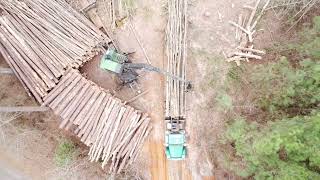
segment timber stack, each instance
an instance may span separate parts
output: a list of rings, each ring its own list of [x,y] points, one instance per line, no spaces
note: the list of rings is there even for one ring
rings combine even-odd
[[[167,58],[168,58],[167,65],[167,72],[175,76],[180,77],[186,81],[180,81],[170,77],[167,77],[166,84],[166,108],[165,113],[166,117],[177,118],[184,118],[186,115],[186,93],[187,89],[186,76],[187,42],[186,38],[187,34],[187,0],[179,0],[175,1],[168,1],[168,21],[166,33],[167,44],[166,48]]]
[[[147,114],[143,114],[133,108],[122,103],[120,99],[113,97],[110,93],[82,76],[78,70],[70,69],[59,83],[44,99],[44,105],[48,105],[54,112],[62,117],[60,128],[64,128],[68,130],[73,130],[76,135],[80,138],[83,143],[90,147],[89,155],[90,161],[96,161],[103,160],[102,165],[103,169],[108,163],[110,166],[110,172],[119,172],[124,168],[131,164],[138,155],[138,149],[141,149],[142,143],[152,128],[149,125],[150,119]]]
[[[19,0],[0,0],[0,50],[6,60],[29,94],[33,96],[39,103],[43,102],[42,98],[46,96],[51,89],[55,87],[63,73],[70,67],[78,68],[98,53],[100,47],[110,42],[109,38],[98,29],[87,19],[79,13],[71,8],[64,0]]]
[[[146,137],[151,130],[150,119],[147,115],[121,102],[121,100],[112,96],[109,92],[83,77],[77,69],[101,51],[111,41],[108,37],[97,29],[89,20],[74,10],[63,0],[0,0],[0,51],[9,65],[28,93],[36,99],[44,108],[48,106],[58,115],[62,118],[60,127],[74,132],[81,140],[85,144],[90,147],[89,157],[91,161],[102,161],[102,167],[108,166],[111,173],[119,173],[136,159]]]

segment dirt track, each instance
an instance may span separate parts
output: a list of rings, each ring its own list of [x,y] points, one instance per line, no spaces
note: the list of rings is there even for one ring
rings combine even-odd
[[[145,72],[141,72],[142,76],[140,81],[141,87],[145,90],[149,90],[148,94],[136,101],[133,105],[150,114],[153,124],[153,130],[148,141],[145,145],[145,153],[147,153],[149,157],[149,170],[149,178],[156,180],[177,179],[183,179],[187,180],[191,179],[191,174],[185,164],[185,161],[168,161],[164,152],[164,104],[165,106],[164,97],[164,85],[165,77],[156,73]],[[156,5],[163,3],[159,0],[152,2],[144,0],[138,2],[137,1],[139,8],[133,18],[132,22],[143,45],[153,65],[160,68],[165,69],[165,63],[167,60],[165,56],[165,36],[166,20],[161,7]],[[134,36],[130,31],[129,27],[125,27],[118,31],[116,38],[118,39],[121,49],[129,51],[135,48],[136,52],[134,56],[135,62],[141,62],[146,63],[145,58]]]

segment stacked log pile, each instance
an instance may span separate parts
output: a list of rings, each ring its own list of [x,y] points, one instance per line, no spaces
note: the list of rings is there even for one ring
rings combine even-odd
[[[39,103],[43,103],[43,98],[47,96],[48,92],[55,87],[63,73],[70,67],[78,68],[95,55],[102,45],[109,42],[109,39],[87,19],[82,15],[74,10],[63,0],[0,0],[0,51],[14,72],[30,95],[34,96]]]
[[[187,42],[186,38],[187,34],[187,0],[168,0],[168,21],[166,34],[167,44],[166,51],[168,59],[167,64],[167,71],[172,74],[186,80],[186,69],[187,48],[186,46]],[[186,109],[186,97],[187,85],[185,80],[185,82],[174,79],[170,77],[167,77],[166,86],[166,117],[185,117]]]
[[[119,172],[130,165],[137,158],[138,152],[151,129],[149,116],[126,105],[106,91],[84,77],[76,70],[95,55],[105,44],[109,42],[109,38],[102,33],[86,18],[74,10],[63,0],[0,0],[0,52],[27,91],[41,104],[44,110],[47,105],[58,115],[62,117],[60,128],[73,131],[81,140],[85,144],[90,147],[89,156],[91,161],[102,161],[102,167],[109,166],[110,172]]]
[[[252,59],[261,60],[263,55],[267,54],[264,51],[260,50],[254,48],[254,43],[253,43],[256,33],[257,33],[256,28],[257,25],[262,16],[263,15],[271,0],[267,0],[266,2],[261,2],[261,0],[257,0],[254,6],[255,7],[248,6],[244,6],[244,8],[249,10],[250,11],[249,15],[244,16],[240,13],[237,23],[232,21],[228,22],[232,25],[235,26],[235,36],[237,41],[239,45],[234,53],[230,55],[230,56],[227,60],[227,62],[235,62],[239,67],[240,65],[242,60],[243,61],[249,62],[249,59]],[[262,3],[264,3],[264,4],[260,12],[258,14],[257,12],[259,8]]]
[[[109,165],[110,172],[116,172],[118,173],[132,163],[138,155],[138,151],[141,147],[145,138],[151,130],[151,126],[149,126],[150,119],[147,115],[140,112],[131,107],[126,105],[106,91],[90,81],[86,79],[76,70],[71,69],[62,78],[58,85],[44,98],[44,106],[49,106],[54,112],[62,117],[60,127],[69,130],[73,129],[75,134],[80,138],[83,143],[90,147],[89,156],[91,161],[98,161],[102,158],[102,167]]]

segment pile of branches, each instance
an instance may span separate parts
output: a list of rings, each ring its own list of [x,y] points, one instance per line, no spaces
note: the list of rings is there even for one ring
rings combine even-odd
[[[249,16],[242,16],[242,14],[239,15],[238,21],[237,23],[232,21],[228,22],[232,25],[235,26],[236,30],[236,39],[239,44],[238,48],[237,46],[237,51],[232,54],[227,60],[229,62],[234,62],[239,66],[241,61],[245,61],[249,62],[249,59],[253,59],[260,60],[262,59],[262,55],[266,54],[263,50],[254,49],[254,42],[253,44],[255,33],[256,35],[256,28],[257,24],[261,18],[264,13],[270,2],[270,0],[267,0],[258,15],[257,12],[261,4],[261,0],[257,0],[254,7],[245,5],[244,8],[249,10],[250,11]]]
[[[64,128],[67,130],[73,130],[76,135],[80,138],[83,143],[90,147],[89,155],[90,161],[97,161],[102,160],[102,165],[103,169],[108,163],[110,172],[115,173],[120,173],[122,169],[127,168],[137,157],[139,151],[142,147],[144,140],[151,130],[150,119],[147,114],[143,114],[130,106],[126,105],[106,91],[82,76],[78,70],[70,69],[62,78],[58,85],[45,97],[43,106],[49,106],[58,115],[63,119],[60,124],[60,128]]]
[[[167,43],[166,47],[166,51],[168,59],[167,64],[167,72],[177,77],[181,77],[182,79],[186,80],[186,69],[187,47],[187,42],[186,38],[187,34],[187,0],[176,0],[174,1],[168,1],[168,21],[166,33],[166,39]],[[186,109],[186,97],[187,85],[186,81],[180,81],[168,76],[166,82],[166,109],[165,111],[166,117],[185,117]]]
[[[43,102],[42,98],[46,96],[51,89],[59,82],[59,79],[68,67],[73,67],[77,68],[94,56],[103,44],[110,40],[85,17],[73,9],[63,0],[0,0],[0,51],[29,94],[33,96],[39,103]]]

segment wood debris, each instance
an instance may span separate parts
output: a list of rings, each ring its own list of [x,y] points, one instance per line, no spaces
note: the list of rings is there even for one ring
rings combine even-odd
[[[243,14],[240,14],[238,18],[238,22],[229,21],[229,23],[235,27],[236,29],[236,33],[235,37],[239,45],[236,50],[227,60],[227,62],[234,62],[239,66],[241,61],[247,61],[248,63],[249,59],[252,59],[261,60],[263,55],[266,53],[262,50],[254,49],[254,36],[256,32],[255,28],[257,24],[261,18],[270,2],[270,0],[266,1],[258,15],[257,16],[257,11],[261,3],[261,0],[257,0],[254,7],[249,6],[245,4],[244,8],[250,11],[249,17],[247,21],[246,18],[243,18]]]
[[[166,49],[166,53],[168,58],[167,65],[167,72],[184,80],[186,80],[186,76],[187,42],[186,38],[187,34],[187,0],[181,0],[179,1],[168,1],[168,21],[166,33],[167,44]],[[168,76],[166,82],[166,106],[165,113],[166,117],[186,117],[186,96],[187,88],[188,84],[184,81],[180,81],[172,78]]]
[[[97,162],[101,159],[103,168],[109,164],[109,171],[113,173],[120,173],[122,169],[127,168],[134,160],[146,137],[151,130],[150,119],[147,114],[142,113],[129,106],[122,103],[120,99],[114,97],[107,91],[86,79],[76,70],[70,69],[63,77],[56,87],[45,97],[43,106],[49,106],[56,114],[61,116],[62,120],[59,127],[68,130],[73,129],[75,134],[79,137],[84,144],[90,147],[89,156],[89,160]]]
[[[89,21],[85,17],[74,10],[63,0],[52,0],[48,1],[44,0],[0,0],[0,51],[18,78],[22,83],[28,92],[40,103],[42,103],[42,98],[46,96],[51,89],[59,82],[59,79],[68,67],[73,67],[77,68],[97,54],[101,45],[109,42],[109,38],[106,36]]]

